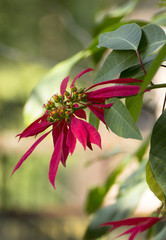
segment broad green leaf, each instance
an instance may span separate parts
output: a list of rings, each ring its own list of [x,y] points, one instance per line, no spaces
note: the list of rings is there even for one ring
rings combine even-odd
[[[153,239],[154,240],[165,240],[166,238],[166,225],[160,232],[160,233],[156,235]]]
[[[92,188],[89,192],[87,198],[85,205],[85,209],[87,213],[92,213],[96,211],[101,205],[106,195],[111,188],[115,182],[117,178],[119,175],[127,165],[131,159],[131,157],[126,157],[128,158],[124,159],[116,169],[110,173],[110,174],[107,178],[105,182],[105,183],[100,186]]]
[[[114,31],[106,33],[101,34],[99,37],[99,47],[103,46],[104,47],[110,48],[116,50],[137,50],[138,46],[139,45],[142,33],[142,31],[141,29],[137,24],[133,23],[134,24],[129,24],[121,26],[121,27]]]
[[[116,30],[122,26],[126,25],[127,24],[135,23],[140,26],[145,26],[143,25],[147,24],[147,22],[139,21],[134,22],[132,21],[128,21],[124,22],[119,22],[112,24],[111,24],[107,27],[105,27],[101,29],[101,33],[100,31],[99,34],[97,30],[97,35],[96,35],[91,43],[87,49],[88,50],[94,53],[99,52],[97,51],[101,51],[102,50],[96,47],[98,44],[98,39],[101,34],[107,32],[111,31],[115,31]],[[114,20],[113,21],[114,23]]]
[[[138,20],[136,21],[132,22],[134,21],[119,22],[112,24],[111,24],[107,27],[102,28],[101,30],[102,31],[98,33],[98,32],[97,30],[97,35],[96,35],[91,43],[87,49],[88,50],[92,52],[93,53],[95,53],[102,50],[96,47],[98,44],[98,39],[100,35],[100,34],[111,31],[114,31],[120,27],[127,24],[135,23],[140,26],[143,26],[147,24],[148,23],[144,21],[140,21]],[[114,23],[114,20],[113,21]]]
[[[149,161],[150,167],[154,177],[162,190],[166,196],[166,123],[166,110],[165,110],[155,124],[152,133],[151,140],[151,144],[149,157]]]
[[[103,65],[96,76],[94,82],[97,83],[116,78],[119,74],[125,70],[126,70],[126,77],[134,76],[133,71],[136,74],[139,69],[139,73],[136,75],[136,77],[144,74],[143,73],[142,69],[138,66],[140,66],[136,52],[131,50],[127,51],[120,50],[113,50],[106,59]],[[156,50],[161,46],[163,45],[166,40],[166,37],[164,32],[159,26],[152,24],[150,24],[143,27],[142,28],[142,36],[138,49],[138,50],[144,65],[145,63],[145,69],[148,70],[152,63],[153,57],[147,58]],[[133,66],[137,67],[133,69],[132,70],[131,68],[132,72],[128,71],[128,69]],[[154,36],[152,36],[152,32],[150,31],[153,31]],[[146,68],[147,65],[147,69]]]
[[[134,65],[140,64],[139,63],[139,62],[135,51],[129,50],[130,51],[120,50],[113,50],[108,56],[105,61],[104,63],[98,72],[95,78],[94,83],[105,82],[103,81],[114,79],[124,70]]]
[[[100,121],[98,117],[97,119],[97,117],[94,113],[90,111],[89,118],[89,123],[92,125],[98,130]]]
[[[132,96],[125,99],[125,103],[128,110],[134,121],[135,122],[137,122],[137,120],[140,114],[143,104],[143,95],[135,95],[137,96]]]
[[[110,206],[104,207],[100,209],[96,212],[89,225],[87,229],[83,238],[85,240],[95,239],[102,236],[107,232],[109,228],[105,227],[99,228],[99,225],[106,222],[111,221],[116,221],[129,217],[132,213],[136,207],[138,203],[140,198],[145,190],[146,187],[145,182],[144,172],[142,168],[144,166],[142,165],[141,164],[141,168],[134,172],[130,177],[125,180],[120,189],[121,193],[119,195],[116,203]]]
[[[143,30],[143,34],[140,45],[140,51],[141,57],[145,57],[152,53],[160,46],[166,41],[166,36],[163,30],[158,26],[153,24],[150,24],[145,26],[141,29]],[[136,96],[129,98],[126,99],[126,105],[128,109],[134,120],[135,122],[138,119],[140,112],[142,108],[143,100],[142,102],[143,97],[141,94],[140,96]],[[139,78],[144,74],[140,65],[136,65],[136,66],[130,68],[123,71],[120,77],[130,77]],[[155,59],[156,55],[153,55],[144,60],[143,63],[146,73],[150,69],[154,59]],[[155,74],[154,68],[151,69],[153,70]]]
[[[147,163],[146,170],[146,180],[148,185],[150,189],[160,201],[164,202],[164,194],[159,185],[154,177],[149,164],[149,160]]]
[[[129,112],[125,106],[119,99],[112,98],[108,100],[108,103],[114,103],[112,107],[110,109],[106,109],[105,112],[105,120],[107,125],[113,132],[119,136],[126,138],[132,138],[142,140],[142,137],[140,132],[131,116]]]
[[[115,30],[121,26],[125,24],[125,23],[120,22],[120,21],[122,17],[114,17],[106,16],[101,23],[99,23],[96,27],[93,32],[95,37],[94,38],[92,42],[88,48],[88,50],[90,50],[92,54],[92,58],[96,65],[97,64],[98,64],[102,58],[106,49],[102,48],[100,48],[100,49],[96,47],[98,44],[98,38],[100,34],[106,31],[111,31]]]
[[[149,70],[144,79],[143,84],[142,82],[141,87],[139,93],[142,93],[146,88],[150,82],[153,78],[161,64],[166,55],[166,44],[164,44],[162,48],[160,50],[153,62]]]
[[[138,64],[136,65],[124,70],[120,75],[120,78],[127,78],[125,77],[130,78],[130,77],[132,78],[136,78],[140,79],[144,77],[144,73],[142,68],[140,64]],[[148,72],[150,68],[152,63],[156,56],[156,55],[156,54],[149,57],[142,61],[145,71]]]
[[[165,43],[166,43],[166,35],[163,29],[157,25],[153,24],[149,24],[142,27],[142,36],[139,48],[139,52],[141,56],[143,59],[146,57],[150,56],[156,50]]]
[[[89,56],[90,52],[88,51],[82,51],[68,59],[58,64],[48,72],[48,73],[41,81],[32,92],[29,99],[28,100],[25,105],[24,110],[24,115],[25,123],[28,124],[41,115],[43,108],[42,110],[42,105],[48,101],[46,100],[49,100],[51,96],[59,92],[61,82],[69,73],[72,67],[79,61],[83,58]]]
[[[160,47],[166,42],[166,35],[162,28],[161,28],[157,25],[153,24],[149,24],[142,27],[142,36],[139,47],[138,51],[142,60],[144,68],[145,68],[146,72],[148,72],[154,59],[156,56],[157,55],[149,56],[152,54]],[[132,67],[128,69],[127,69],[123,72],[122,73],[120,77],[133,77],[137,78],[144,75],[144,73],[140,64],[137,65]]]

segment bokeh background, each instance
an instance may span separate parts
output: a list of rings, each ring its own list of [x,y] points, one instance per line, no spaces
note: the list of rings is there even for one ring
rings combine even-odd
[[[66,169],[60,167],[56,180],[56,191],[53,189],[48,180],[48,172],[49,162],[53,149],[51,138],[42,143],[40,147],[32,154],[22,168],[12,177],[10,176],[13,168],[22,155],[32,143],[32,139],[27,139],[19,143],[15,136],[22,131],[25,126],[22,112],[24,105],[33,89],[53,66],[87,47],[95,33],[95,28],[104,16],[128,1],[118,0],[62,0],[0,0],[0,167],[0,240],[27,240],[31,239],[50,240],[72,240],[81,239],[89,220],[84,211],[84,203],[89,187],[102,182],[106,177],[110,169],[109,161],[102,162],[97,160],[103,159],[103,154],[111,149],[116,152],[122,147],[126,150],[127,146],[130,142],[132,151],[136,143],[133,140],[126,143],[121,142],[114,134],[108,135],[107,131],[101,126],[103,141],[103,152],[96,148],[94,152],[83,152],[82,147],[78,145],[77,150],[72,157],[68,159],[68,163]],[[135,9],[126,17],[130,19],[150,20],[159,9],[157,0],[146,0],[139,1]],[[72,75],[76,74],[87,67],[94,67],[93,59],[88,59],[77,64],[73,70]]]

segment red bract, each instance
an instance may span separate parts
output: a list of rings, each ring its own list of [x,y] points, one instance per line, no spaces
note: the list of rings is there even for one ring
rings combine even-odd
[[[130,226],[135,225],[135,226],[124,232],[116,237],[117,238],[127,234],[130,234],[129,240],[134,240],[136,236],[137,235],[141,232],[142,232],[148,229],[158,222],[162,220],[162,218],[156,217],[142,217],[138,218],[131,218],[118,221],[114,221],[105,223],[99,226],[112,226],[109,232],[119,227],[126,226]]]
[[[66,91],[67,85],[69,80],[69,76],[62,81],[60,88],[60,95],[54,95],[44,106],[46,110],[42,117],[39,118],[31,124],[19,135],[19,139],[37,135],[52,126],[52,129],[40,137],[23,156],[19,161],[13,170],[12,175],[17,170],[43,139],[51,132],[53,137],[54,149],[50,163],[49,172],[49,180],[55,189],[55,178],[60,161],[65,166],[68,155],[73,153],[75,148],[77,139],[85,149],[87,147],[92,150],[92,144],[95,144],[101,148],[101,139],[99,133],[93,126],[86,122],[86,114],[84,109],[88,107],[101,121],[105,123],[104,118],[104,108],[110,108],[113,104],[105,104],[105,100],[114,97],[125,97],[137,94],[140,88],[139,86],[127,85],[110,86],[91,91],[92,88],[113,83],[124,84],[136,82],[140,82],[140,80],[129,78],[111,80],[96,84],[86,89],[76,89],[75,84],[76,80],[84,74],[93,70],[94,69],[88,68],[77,75],[74,79],[70,87],[70,92]]]

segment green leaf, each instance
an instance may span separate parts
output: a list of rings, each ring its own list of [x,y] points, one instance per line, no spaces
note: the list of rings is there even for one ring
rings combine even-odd
[[[86,50],[91,51],[91,54],[94,54],[101,51],[103,49],[100,49],[96,47],[98,44],[98,39],[101,34],[109,31],[114,31],[118,29],[120,27],[127,24],[136,23],[141,26],[143,26],[148,23],[144,21],[139,21],[139,20],[135,22],[131,21],[121,22],[114,22],[117,20],[113,19],[110,19],[111,23],[110,22],[109,26],[106,26],[107,23],[103,23],[104,25],[101,24],[101,28],[100,29],[100,24],[99,26],[99,30],[97,27],[96,34],[96,35]],[[103,29],[102,27],[103,25]],[[101,29],[101,32],[100,30]]]
[[[160,50],[153,62],[149,70],[144,79],[143,84],[142,82],[141,87],[139,93],[141,94],[146,88],[150,82],[153,78],[161,64],[166,55],[166,44],[164,44],[162,48]]]
[[[149,164],[149,160],[147,163],[146,170],[146,180],[148,185],[150,189],[160,201],[164,202],[164,194],[156,180],[153,175]]]
[[[154,240],[165,240],[166,238],[165,239],[166,235],[166,225],[160,232],[160,233],[156,235],[153,239]]]
[[[141,56],[144,67],[147,73],[153,61],[156,56],[157,55],[149,56],[152,54],[161,46],[166,42],[166,35],[164,31],[158,26],[154,24],[149,24],[147,25],[142,27],[142,36],[138,51]],[[144,75],[144,73],[140,64],[137,65],[132,67],[122,72],[120,77],[122,78],[125,77],[132,77],[137,78]]]
[[[102,47],[107,47],[116,50],[137,50],[141,38],[142,32],[141,28],[136,24],[134,22],[133,24],[129,24],[121,26],[121,27],[114,31],[106,33],[101,34],[99,37],[99,47],[104,46]]]
[[[97,116],[91,111],[90,110],[89,119],[89,123],[92,125],[98,130],[100,121],[98,117],[97,119]]]
[[[97,74],[95,78],[94,83],[105,82],[103,81],[114,79],[124,70],[134,65],[140,64],[139,63],[139,62],[135,51],[129,50],[130,51],[120,50],[113,50],[108,56]]]
[[[106,195],[113,185],[113,183],[114,185],[116,180],[119,175],[127,165],[131,159],[132,158],[127,157],[124,161],[122,161],[118,167],[113,171],[110,174],[107,178],[104,184],[100,186],[93,188],[89,191],[85,206],[85,209],[87,213],[92,213],[96,211],[101,205]]]
[[[131,50],[127,51],[121,50],[113,50],[106,59],[103,65],[97,74],[95,79],[94,82],[97,83],[116,78],[119,74],[126,70],[126,77],[136,77],[144,74],[143,73],[142,69],[140,66],[136,52]],[[144,65],[145,63],[145,69],[148,70],[152,63],[153,57],[147,58],[156,50],[161,46],[163,45],[166,40],[166,37],[164,32],[159,26],[152,24],[150,24],[143,27],[142,28],[142,36],[138,49],[138,50]],[[135,66],[135,67],[130,73],[129,68],[133,66]],[[151,36],[153,32],[154,36]]]
[[[108,100],[108,103],[114,103],[112,107],[110,109],[106,109],[105,112],[105,120],[107,125],[113,132],[119,136],[126,138],[132,138],[142,140],[142,137],[140,132],[131,116],[129,112],[125,106],[119,99],[112,98]]]
[[[134,21],[119,21],[118,23],[118,18],[120,19],[119,17],[115,17],[114,15],[113,19],[108,17],[108,19],[104,20],[103,21],[97,28],[97,29],[93,31],[97,34],[96,35],[92,41],[87,49],[88,50],[94,53],[101,51],[96,47],[98,43],[98,41],[99,35],[106,32],[113,31],[114,31],[120,27],[127,24],[135,23],[140,26],[143,26],[147,24],[148,22],[140,20]],[[110,21],[110,23],[107,27],[108,22],[106,21]],[[117,19],[117,23],[116,21]],[[111,15],[112,17],[112,14]]]
[[[156,50],[166,42],[166,35],[163,29],[157,25],[153,24],[149,24],[142,27],[142,31],[143,31],[141,40],[139,48],[139,52],[141,56],[143,59],[151,55]]]
[[[144,167],[145,166],[141,165],[140,169],[139,169],[133,173],[130,177],[126,179],[122,185],[124,185],[120,189],[121,192],[116,203],[110,206],[104,207],[98,210],[92,219],[87,229],[83,238],[85,240],[95,239],[102,236],[107,232],[109,228],[105,227],[99,228],[99,224],[100,225],[106,222],[113,221],[117,221],[126,218],[132,214],[138,203],[140,198],[145,190],[146,187],[145,182],[144,172],[142,167]]]
[[[137,25],[142,26],[143,26],[148,23],[144,21],[134,21],[134,22],[132,21],[120,22],[114,23],[114,20],[113,21],[114,24],[110,24],[107,28],[106,26],[103,28],[102,28],[101,32],[98,33],[98,30],[97,32],[98,34],[94,37],[93,41],[92,41],[87,49],[89,51],[91,51],[91,53],[101,52],[99,51],[103,50],[96,47],[98,44],[98,39],[100,35],[100,34],[110,31],[114,31],[120,27],[124,25],[133,23],[137,23]]]
[[[140,64],[138,64],[136,65],[124,70],[122,73],[121,71],[120,78],[136,78],[140,79],[140,78],[144,77],[144,73],[142,68]],[[149,57],[142,61],[145,71],[148,72],[150,68],[152,63],[156,56],[156,55],[156,54]]]
[[[150,167],[154,177],[162,190],[166,196],[166,123],[166,110],[165,110],[155,124],[152,132],[151,143],[150,151],[149,160]]]
[[[137,122],[137,120],[140,114],[143,104],[143,95],[135,95],[137,96],[132,96],[125,99],[125,103],[128,110],[134,121],[135,122]]]
[[[32,92],[29,99],[28,100],[25,105],[24,110],[24,119],[26,124],[28,125],[38,117],[40,116],[43,110],[42,105],[47,102],[50,98],[54,94],[59,92],[60,85],[62,81],[69,73],[72,67],[79,61],[83,58],[89,56],[90,52],[86,51],[82,51],[68,59],[58,64],[48,72],[48,73],[41,81]]]

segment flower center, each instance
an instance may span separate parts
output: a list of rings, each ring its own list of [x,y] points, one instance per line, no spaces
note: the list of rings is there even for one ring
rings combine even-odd
[[[86,94],[84,93],[84,89],[82,89],[82,88],[78,90],[76,87],[73,87],[72,86],[70,94],[67,90],[64,94],[65,95],[56,95],[52,96],[50,100],[44,106],[50,115],[46,119],[50,122],[55,122],[64,119],[67,121],[70,120],[71,115],[76,111],[80,109],[82,109],[86,107],[83,103],[87,102],[86,101]]]

